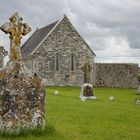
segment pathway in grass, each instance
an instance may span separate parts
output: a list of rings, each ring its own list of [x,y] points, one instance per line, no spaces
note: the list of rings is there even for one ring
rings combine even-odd
[[[9,136],[5,137],[0,137],[0,140],[7,139],[15,139],[13,140],[19,139],[24,140],[26,136],[26,139],[27,140],[35,140],[33,139],[42,140],[44,139],[49,140],[140,140],[140,105],[135,105],[135,99],[140,97],[134,93],[136,93],[135,89],[130,89],[96,88],[94,89],[95,95],[99,98],[96,100],[88,100],[84,102],[80,100],[79,96],[80,92],[80,88],[76,87],[48,87],[46,91],[46,121],[47,125],[45,133],[40,133],[36,135],[34,134],[27,135],[22,135],[19,137],[14,137],[10,138]],[[110,96],[114,96],[115,100],[113,101],[109,101],[108,98]],[[60,93],[56,96],[53,94],[56,89]]]

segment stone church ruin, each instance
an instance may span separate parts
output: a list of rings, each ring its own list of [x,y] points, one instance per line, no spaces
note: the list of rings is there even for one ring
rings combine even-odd
[[[48,85],[69,85],[73,86],[78,85],[78,86],[83,84],[86,76],[88,79],[90,76],[90,82],[95,85],[95,64],[94,62],[95,54],[89,46],[80,35],[73,26],[65,15],[62,19],[35,31],[31,37],[24,43],[21,49],[22,54],[24,62],[25,62],[27,67],[36,71],[43,77],[47,79],[47,81],[46,79]],[[85,76],[84,77],[84,72],[82,70],[82,66],[83,68],[85,64],[91,65],[90,66],[90,72]]]

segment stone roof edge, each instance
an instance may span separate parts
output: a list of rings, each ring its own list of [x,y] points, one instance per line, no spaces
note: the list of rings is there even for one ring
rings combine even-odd
[[[33,36],[38,30],[38,28],[36,28],[36,29],[26,41],[22,44],[21,49],[25,46],[24,45],[28,44],[27,43]]]
[[[56,23],[56,24],[51,30],[44,38],[37,46],[30,55],[33,55],[40,46],[47,38],[53,31],[61,22],[64,18],[63,16],[63,18]]]

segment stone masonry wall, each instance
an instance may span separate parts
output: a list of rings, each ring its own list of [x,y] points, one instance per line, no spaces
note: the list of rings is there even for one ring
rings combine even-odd
[[[64,18],[61,22],[48,37],[41,45],[37,51],[35,53],[33,57],[33,61],[30,57],[30,62],[31,60],[33,64],[32,65],[34,70],[38,72],[43,78],[45,78],[48,85],[68,85],[73,86],[82,85],[84,82],[84,74],[82,70],[81,71],[81,67],[83,67],[85,63],[89,63],[90,64],[92,68],[90,74],[91,79],[90,79],[92,84],[96,83],[95,82],[95,76],[94,57],[93,53],[82,38],[78,34],[73,27],[69,22],[67,18]],[[72,60],[71,62],[71,57],[72,53],[74,57],[74,68],[75,69],[71,70],[71,66]],[[58,57],[58,71],[56,68],[56,57]]]
[[[111,64],[101,63],[97,63],[96,66],[96,86],[114,87],[120,87],[127,88],[131,87],[132,88],[136,88],[137,86],[138,78],[137,80],[138,69],[138,65],[136,64]]]

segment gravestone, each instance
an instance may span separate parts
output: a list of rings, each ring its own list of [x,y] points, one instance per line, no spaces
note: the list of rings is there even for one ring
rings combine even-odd
[[[45,93],[43,81],[41,77],[36,73],[33,73],[28,70],[25,66],[23,62],[21,61],[20,46],[22,36],[28,34],[31,30],[27,23],[22,23],[23,18],[19,16],[18,13],[14,13],[9,19],[10,21],[1,26],[0,29],[7,34],[9,34],[10,42],[10,50],[9,61],[6,67],[0,71],[0,131],[3,132],[14,133],[18,133],[23,129],[32,129],[38,127],[38,126],[44,128],[45,126]]]
[[[93,96],[93,87],[91,85],[87,84],[84,89],[83,94],[83,96]]]

